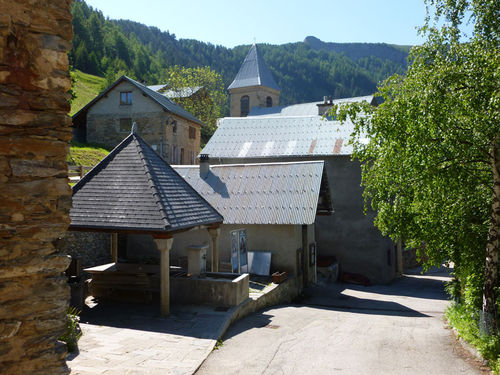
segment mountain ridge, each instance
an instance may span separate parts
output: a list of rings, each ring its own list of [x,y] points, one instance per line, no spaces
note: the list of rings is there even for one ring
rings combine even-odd
[[[87,5],[84,0],[75,0],[72,4],[74,34],[73,47],[69,56],[73,67],[87,73],[104,76],[110,81],[118,75],[124,74],[149,84],[161,83],[166,81],[165,71],[167,66],[178,65],[190,67],[207,66],[221,74],[226,87],[231,83],[251,45],[241,45],[231,48],[190,39],[177,39],[175,34],[129,20],[116,20],[105,18],[101,12]],[[280,105],[316,101],[327,95],[336,98],[366,95],[375,92],[378,83],[394,73],[404,74],[406,68],[407,46],[397,46],[381,43],[344,43],[324,42],[314,36],[307,36],[304,41],[278,45],[266,44],[257,44],[258,48],[281,89]]]

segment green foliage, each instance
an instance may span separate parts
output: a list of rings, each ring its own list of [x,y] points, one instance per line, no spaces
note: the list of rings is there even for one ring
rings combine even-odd
[[[148,84],[158,84],[166,82],[167,68],[177,65],[192,68],[209,66],[212,70],[221,75],[225,88],[231,83],[249,49],[248,45],[238,46],[233,49],[189,39],[176,39],[176,35],[131,21],[105,19],[101,12],[94,9],[81,0],[75,0],[71,5],[73,17],[74,36],[70,59],[74,67],[88,73],[105,76],[108,84],[112,83],[114,79],[123,74]],[[274,75],[275,79],[282,89],[280,100],[283,105],[301,102],[321,100],[323,96],[345,97],[371,94],[375,91],[377,83],[393,73],[403,73],[406,66],[407,47],[382,44],[342,44],[324,43],[314,38],[308,37],[304,42],[279,45],[259,45],[259,49]]]
[[[468,309],[461,305],[457,304],[454,304],[446,310],[446,316],[450,326],[458,331],[460,337],[478,350],[482,357],[488,360],[491,367],[495,374],[500,374],[500,336],[482,335],[478,327],[478,315],[470,312]]]
[[[71,70],[70,73],[72,81],[72,86],[71,90],[74,95],[74,98],[71,103],[71,109],[70,116],[76,113],[98,95],[101,90],[102,84],[105,80],[103,78],[88,74],[82,72],[78,70]]]
[[[82,333],[79,327],[79,319],[80,311],[73,307],[69,307],[66,316],[66,329],[63,335],[58,338],[60,340],[66,343],[68,348],[68,352],[74,352],[77,347],[77,343],[82,334]]]
[[[73,141],[71,143],[69,155],[67,160],[68,164],[73,165],[94,166],[99,163],[102,159],[108,155],[109,150],[101,145],[95,144],[86,144]]]
[[[224,84],[222,78],[219,74],[207,67],[188,68],[177,65],[166,70],[166,78],[170,90],[176,92],[178,97],[172,99],[182,106],[205,124],[201,129],[202,141],[205,144],[215,131],[217,119],[225,116],[227,102],[228,100]],[[194,88],[200,87],[199,91],[193,95],[188,97],[180,97],[183,91],[187,88]]]
[[[410,64],[405,76],[393,75],[379,87],[378,95],[384,103],[375,109],[367,104],[355,104],[340,108],[338,118],[344,120],[350,117],[355,124],[354,143],[354,157],[362,162],[362,182],[366,201],[377,213],[375,223],[384,234],[403,239],[407,245],[425,251],[426,265],[437,265],[446,260],[453,262],[457,285],[448,287],[469,311],[481,310],[482,294],[489,283],[496,283],[494,273],[485,278],[486,248],[498,253],[498,243],[488,231],[499,232],[498,223],[489,218],[499,214],[494,208],[499,169],[498,149],[500,133],[500,78],[499,29],[491,25],[498,25],[499,2],[455,0],[429,0],[429,4],[437,7],[435,25],[429,19],[422,31],[428,40],[421,46],[415,47],[410,52]],[[470,14],[475,27],[474,35],[465,42],[461,41],[460,25],[465,14]],[[443,16],[447,21],[442,28],[435,26]]]

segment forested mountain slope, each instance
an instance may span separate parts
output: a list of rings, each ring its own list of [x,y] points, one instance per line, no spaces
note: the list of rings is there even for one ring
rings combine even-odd
[[[149,84],[165,82],[165,68],[172,65],[180,65],[189,67],[208,66],[222,75],[225,84],[230,85],[250,47],[246,45],[230,48],[190,39],[177,39],[174,34],[128,20],[113,20],[105,18],[100,11],[91,8],[82,0],[75,0],[72,5],[74,32],[73,48],[70,53],[70,59],[73,67],[84,72],[104,76],[111,82],[117,75],[124,74]],[[336,98],[372,94],[378,82],[395,73],[405,72],[408,47],[384,44],[340,43],[325,43],[314,37],[307,37],[304,42],[291,43],[282,45],[259,44],[258,48],[282,90],[280,102],[284,104],[321,100],[324,95],[331,95]],[[168,30],[168,18],[164,27]]]

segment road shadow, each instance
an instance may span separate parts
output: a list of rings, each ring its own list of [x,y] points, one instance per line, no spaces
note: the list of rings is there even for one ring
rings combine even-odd
[[[267,309],[257,312],[253,313],[238,321],[230,327],[224,335],[223,340],[226,340],[232,337],[240,334],[251,329],[274,329],[278,327],[272,325],[271,323],[273,315],[265,313]]]
[[[315,298],[313,299],[304,298],[298,301],[300,303],[290,306],[299,308],[304,306],[312,308],[323,309],[333,311],[341,311],[362,314],[411,317],[420,318],[429,317],[431,316],[424,313],[395,302],[361,298],[342,294],[336,298],[322,299]]]
[[[439,279],[416,275],[404,275],[404,276],[387,285],[380,285],[366,286],[351,284],[339,283],[345,289],[347,288],[352,290],[361,291],[383,295],[401,296],[424,299],[446,300],[447,296],[444,289],[445,281]]]

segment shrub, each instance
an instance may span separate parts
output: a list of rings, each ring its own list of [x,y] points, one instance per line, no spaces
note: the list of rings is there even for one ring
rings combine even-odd
[[[82,334],[81,330],[79,326],[79,317],[80,311],[73,307],[69,307],[66,316],[66,329],[64,334],[58,338],[59,340],[64,341],[67,345],[69,352],[74,352],[77,347],[77,342]]]
[[[471,312],[461,304],[453,304],[446,310],[446,316],[450,326],[456,329],[460,337],[477,349],[481,356],[489,361],[489,364],[495,374],[500,374],[500,335],[484,335],[480,333],[478,322],[478,313]]]

